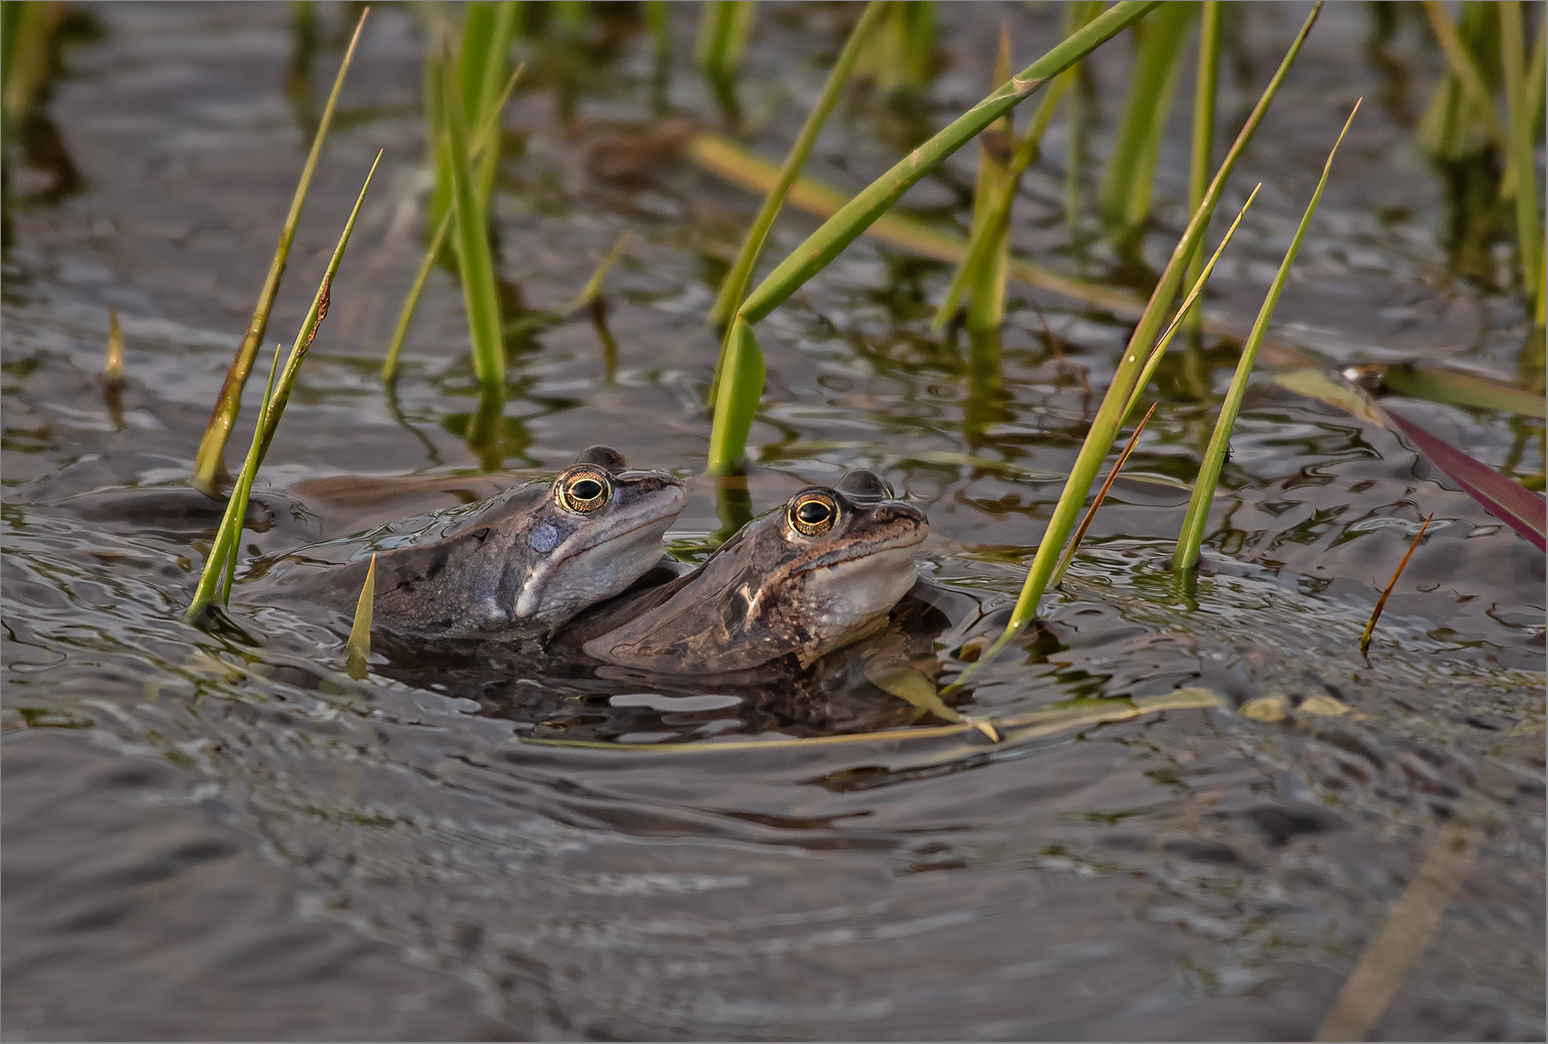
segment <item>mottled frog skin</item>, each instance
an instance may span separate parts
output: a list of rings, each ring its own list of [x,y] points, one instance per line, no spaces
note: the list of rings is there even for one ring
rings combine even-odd
[[[623,455],[605,446],[591,447],[550,482],[521,485],[457,513],[455,522],[431,541],[377,553],[372,632],[436,639],[477,639],[543,636],[589,607],[623,592],[662,558],[662,536],[687,504],[683,482],[664,472],[629,470]],[[277,600],[317,602],[352,614],[370,563],[369,557],[329,568],[293,571],[276,579],[266,593]],[[305,552],[290,557],[305,562]]]
[[[660,586],[631,594],[583,615],[562,631],[557,640],[596,661],[654,672],[715,674],[744,671],[790,657],[803,668],[830,651],[854,641],[884,625],[889,611],[917,581],[914,553],[929,531],[923,512],[893,498],[883,480],[864,470],[851,472],[835,487],[812,486],[798,492],[785,505],[752,521],[693,572]]]

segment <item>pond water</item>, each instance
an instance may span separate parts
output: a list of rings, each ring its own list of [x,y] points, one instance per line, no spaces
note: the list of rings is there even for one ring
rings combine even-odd
[[[316,54],[299,53],[289,5],[83,5],[98,32],[71,45],[45,111],[75,173],[19,168],[4,264],[4,1013],[7,1038],[1286,1039],[1311,1036],[1447,823],[1471,830],[1477,858],[1371,1034],[1382,1039],[1542,1039],[1544,1032],[1544,558],[1391,433],[1260,380],[1238,424],[1196,586],[1178,590],[1166,566],[1216,408],[1193,393],[1182,357],[1161,373],[1158,411],[1037,631],[975,676],[956,709],[989,717],[1073,707],[1091,720],[1006,741],[924,734],[936,720],[862,683],[695,696],[386,662],[352,682],[334,634],[235,594],[232,632],[204,633],[182,621],[216,518],[178,490],[260,284],[353,8],[318,7]],[[622,231],[634,234],[596,309],[533,335],[514,354],[504,412],[480,417],[456,283],[434,272],[390,396],[374,373],[423,248],[422,30],[406,6],[373,10],[306,211],[269,339],[296,328],[373,154],[387,151],[322,327],[265,467],[238,581],[260,557],[474,499],[563,466],[596,441],[688,479],[692,498],[670,541],[680,558],[700,557],[724,525],[703,467],[716,339],[702,318],[757,199],[666,153],[619,177],[607,162],[670,114],[721,129],[716,97],[690,68],[693,9],[673,7],[677,61],[660,97],[650,47],[629,9],[598,5],[589,46],[561,60],[539,52],[512,103],[495,209],[508,305],[543,310],[572,296]],[[747,485],[756,511],[856,465],[875,469],[931,518],[921,566],[948,617],[936,653],[943,678],[960,672],[963,639],[1001,626],[1129,329],[1125,318],[1014,284],[998,345],[928,331],[951,268],[861,240],[760,328],[770,373]],[[1211,313],[1245,330],[1353,100],[1366,97],[1280,308],[1265,368],[1422,359],[1541,387],[1528,317],[1506,282],[1508,242],[1457,275],[1454,185],[1412,148],[1412,130],[1442,63],[1413,19],[1378,47],[1366,4],[1326,10],[1224,203],[1264,188],[1218,272]],[[1057,39],[1059,6],[967,4],[942,19],[942,73],[912,106],[853,91],[816,148],[811,173],[853,192],[979,96],[1002,17],[1022,65]],[[753,147],[777,161],[792,138],[846,32],[844,5],[761,5],[738,90]],[[1016,204],[1015,246],[1060,272],[1133,285],[1137,268],[1064,224],[1065,128],[1060,117]],[[1541,475],[1542,421],[1407,400],[1404,414],[1492,466]],[[1287,4],[1255,6],[1229,28],[1221,122],[1235,129],[1305,13]],[[1186,74],[1161,155],[1156,221],[1139,263],[1159,267],[1183,220],[1189,124]],[[976,151],[968,148],[905,199],[910,213],[966,234]],[[711,751],[608,749],[606,745],[839,735],[911,727],[917,738]],[[1093,63],[1100,153],[1116,120],[1127,62],[1121,43]],[[1357,648],[1367,615],[1423,518],[1436,519],[1388,604],[1368,659]],[[123,319],[127,384],[106,399],[100,374],[110,305]],[[1209,689],[1218,704],[1098,721],[1182,687]],[[1207,341],[1199,373],[1218,396],[1229,382],[1234,346]],[[783,257],[816,223],[793,212],[780,219],[769,254]],[[1244,717],[1236,709],[1276,695],[1285,713]],[[595,748],[534,745],[532,738],[595,739]]]

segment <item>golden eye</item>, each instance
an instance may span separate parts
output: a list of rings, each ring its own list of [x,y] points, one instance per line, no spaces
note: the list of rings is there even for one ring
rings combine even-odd
[[[603,506],[609,496],[609,480],[599,472],[588,469],[562,478],[558,485],[556,499],[561,506],[570,511],[583,514],[592,512]]]
[[[833,499],[824,494],[812,493],[803,495],[791,502],[787,512],[788,523],[793,530],[805,536],[817,536],[830,531],[838,516],[838,506]]]

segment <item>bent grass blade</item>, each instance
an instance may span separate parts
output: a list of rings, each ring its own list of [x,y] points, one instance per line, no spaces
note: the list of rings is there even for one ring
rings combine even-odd
[[[197,453],[190,484],[211,493],[224,471],[223,451],[240,410],[241,398],[265,332],[321,151],[332,121],[344,81],[369,12],[369,7],[363,9],[342,61],[320,120],[256,306],[247,329],[229,368]]]
[[[1242,349],[1237,367],[1206,451],[1181,529],[1173,560],[1174,569],[1180,571],[1191,569],[1197,564],[1205,527],[1228,449],[1230,439],[1260,347],[1290,271],[1328,181],[1336,153],[1360,107],[1357,101],[1326,160],[1321,177],[1261,307],[1250,334]]]
[[[1050,518],[1004,633],[945,690],[954,691],[1009,644],[1033,619],[1081,507],[1129,409],[1133,392],[1171,301],[1181,282],[1185,265],[1197,246],[1236,162],[1258,129],[1319,15],[1322,3],[1315,4],[1221,163],[1201,203],[1178,242],[1137,325],[1073,465],[1069,477]]]
[[[1398,580],[1408,564],[1434,517],[1432,512],[1425,520],[1413,539],[1408,549],[1374,607],[1360,641],[1361,654],[1368,652],[1375,627]]]
[[[224,594],[228,601],[238,547],[252,485],[274,436],[305,357],[329,309],[332,283],[340,265],[368,190],[381,159],[379,151],[366,178],[311,305],[287,357],[283,371],[276,382],[273,370],[250,448],[232,493],[186,617],[197,622],[214,597],[222,577],[227,577]],[[274,366],[279,365],[277,351]]]

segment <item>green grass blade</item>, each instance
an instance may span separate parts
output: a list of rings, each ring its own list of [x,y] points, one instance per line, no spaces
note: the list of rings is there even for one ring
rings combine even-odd
[[[429,276],[443,248],[451,226],[452,212],[448,207],[443,212],[400,313],[381,371],[383,381],[389,383],[396,379],[401,350]],[[501,116],[525,68],[524,64],[518,66],[511,74],[498,101],[485,114],[484,122],[473,142],[471,160],[478,161],[499,138]]]
[[[110,383],[121,383],[123,379],[123,338],[121,326],[116,309],[109,307],[109,333],[106,359],[104,369],[104,379]]]
[[[709,315],[710,322],[717,327],[726,324],[744,297],[768,234],[781,209],[790,186],[796,181],[841,93],[851,76],[857,59],[887,7],[883,0],[871,0],[856,23],[832,68],[817,101],[812,108],[759,212],[742,243],[735,261],[723,282]]]
[[[1502,156],[1509,155],[1506,133],[1478,67],[1462,40],[1455,25],[1439,0],[1422,0],[1425,12],[1446,57],[1452,74],[1460,85],[1463,93],[1483,123],[1485,129]]]
[[[501,84],[506,78],[510,48],[516,34],[523,9],[519,0],[503,0],[497,7],[490,35],[485,41],[481,75],[475,105],[469,110],[468,125],[479,130],[472,138],[478,143],[485,126],[492,127],[491,141],[479,148],[477,158],[470,157],[474,173],[474,185],[479,212],[487,214],[500,155],[501,124],[499,115],[509,94],[508,90],[502,92]]]
[[[1320,12],[1321,2],[1316,3],[1218,168],[1202,202],[1178,242],[1135,329],[1052,514],[1005,632],[951,687],[960,687],[979,666],[989,661],[1035,618],[1038,606],[1080,509],[1128,411],[1132,394],[1171,301],[1177,291],[1187,260],[1196,247],[1236,162],[1262,122]]]
[[[1509,167],[1511,171],[1528,172],[1528,176],[1514,178],[1514,190],[1519,262],[1523,287],[1530,298],[1537,296],[1541,261],[1537,254],[1539,236],[1537,186],[1533,150],[1537,127],[1529,122],[1535,103],[1528,100],[1524,26],[1521,0],[1501,0],[1498,11],[1506,96],[1509,115]]]
[[[1206,0],[1203,4],[1195,90],[1188,200],[1190,213],[1196,210],[1203,198],[1212,167],[1213,143],[1215,130],[1223,15],[1221,0]],[[1197,283],[1202,266],[1203,252],[1194,251],[1189,263],[1186,282]],[[1189,311],[1188,319],[1191,330],[1198,331],[1201,325],[1202,309]]]
[[[1336,153],[1360,106],[1357,102],[1328,156],[1320,179],[1273,282],[1270,287],[1247,341],[1244,345],[1233,380],[1222,407],[1191,496],[1174,555],[1173,567],[1180,572],[1196,566],[1210,508],[1228,449],[1231,435],[1256,358],[1286,280],[1327,183]]]
[[[381,157],[379,152],[362,187],[311,305],[276,383],[273,373],[249,452],[236,482],[192,602],[186,614],[189,620],[198,620],[214,596],[221,578],[232,574],[250,492],[258,470],[271,444],[303,361],[329,309],[332,285]]]
[[[374,608],[375,568],[376,556],[374,552],[357,602],[351,630],[346,642],[346,671],[355,680],[364,679],[368,672],[372,618]]]
[[[442,140],[452,187],[453,223],[451,233],[458,260],[471,346],[474,372],[480,383],[489,388],[504,385],[505,357],[498,295],[486,222],[487,212],[479,206],[472,176],[465,115],[460,100],[456,69],[447,45],[443,53],[443,101],[445,134]]]
[[[1202,271],[1193,280],[1191,288],[1168,327],[1151,350],[1143,368],[1134,384],[1124,415],[1125,419],[1130,415],[1175,335],[1193,310],[1216,264],[1234,235],[1243,217],[1262,187],[1260,182],[1253,190]],[[1196,252],[1195,257],[1202,256]]]
[[[1148,218],[1161,137],[1170,109],[1182,56],[1182,42],[1197,8],[1195,3],[1178,0],[1165,4],[1139,28],[1139,43],[1125,108],[1099,198],[1099,206],[1104,225],[1112,232],[1126,235]]]
[[[198,450],[190,483],[198,488],[211,492],[224,470],[223,457],[225,446],[240,409],[241,397],[265,332],[324,141],[328,133],[342,87],[369,11],[367,7],[362,13],[345,53],[320,120],[256,306],[243,339],[229,368]]]
[[[728,139],[706,131],[691,138],[687,147],[690,158],[700,166],[755,192],[767,192],[777,174],[774,166]],[[1031,286],[1056,292],[1129,318],[1137,318],[1144,310],[1144,302],[1119,289],[1067,277],[1013,257],[1008,266],[1009,275]],[[911,219],[884,213],[864,230],[867,235],[925,257],[960,264],[967,258],[970,244]],[[791,187],[785,202],[798,209],[823,218],[832,218],[850,202],[850,198],[831,186],[809,178],[799,178]]]
[[[1048,52],[918,148],[856,196],[784,260],[751,294],[740,311],[750,323],[760,321],[825,266],[900,198],[914,184],[947,157],[1059,73],[1146,14],[1159,0],[1122,0]]]
[[[1124,448],[1120,453],[1098,493],[1064,550],[1056,566],[1050,582],[1051,586],[1059,585],[1093,520],[1097,511],[1103,503],[1122,468],[1137,445],[1139,438],[1160,403],[1152,403],[1150,408],[1136,426]]]
[[[1478,407],[1540,418],[1548,417],[1548,403],[1542,394],[1519,388],[1512,384],[1459,370],[1422,363],[1384,365],[1371,368],[1386,391],[1405,397],[1469,407]]]
[[[763,354],[748,321],[739,314],[727,334],[723,373],[718,389],[708,454],[707,471],[713,474],[725,474],[739,465],[744,459],[746,442],[764,384],[765,368]]]
[[[701,7],[695,50],[695,64],[711,77],[725,78],[734,73],[739,65],[751,27],[753,8],[752,0],[707,0]]]

